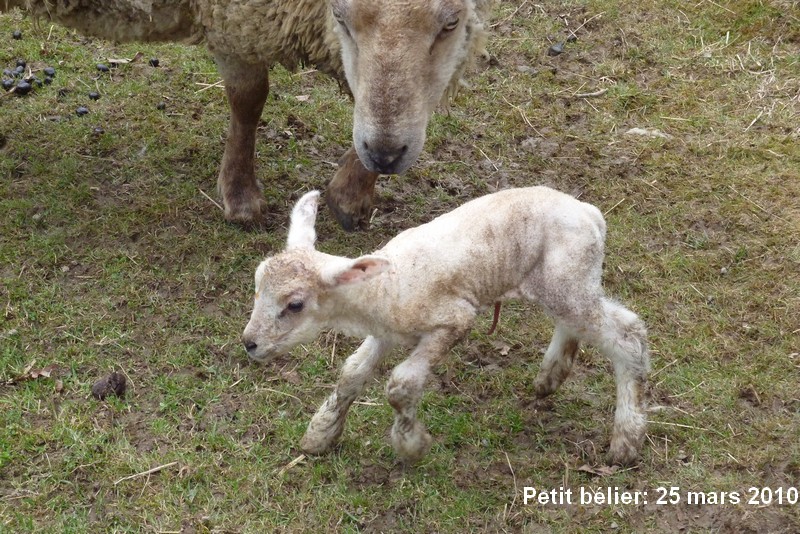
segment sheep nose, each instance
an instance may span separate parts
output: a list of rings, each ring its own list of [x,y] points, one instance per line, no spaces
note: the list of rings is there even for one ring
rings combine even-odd
[[[246,340],[243,340],[244,345],[247,352],[252,355],[254,353],[258,346],[254,341],[248,339],[244,339]]]
[[[371,146],[366,142],[364,142],[364,148],[368,156],[370,169],[381,174],[395,174],[403,157],[408,150],[408,145],[403,145],[400,147],[389,147]]]

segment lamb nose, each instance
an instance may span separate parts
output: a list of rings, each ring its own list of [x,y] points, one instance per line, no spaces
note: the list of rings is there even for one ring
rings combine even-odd
[[[248,353],[252,353],[256,349],[258,345],[254,342],[249,340],[245,340],[244,343],[245,349],[246,349]]]

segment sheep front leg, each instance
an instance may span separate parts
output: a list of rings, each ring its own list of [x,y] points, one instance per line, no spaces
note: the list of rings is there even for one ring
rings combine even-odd
[[[375,184],[379,174],[367,170],[360,161],[356,153],[355,148],[351,147],[339,160],[339,168],[328,186],[325,197],[328,206],[341,226],[347,231],[354,231],[361,227],[367,227],[371,214]]]
[[[229,131],[217,184],[218,192],[223,199],[225,220],[246,226],[262,223],[267,206],[255,175],[255,146],[257,126],[269,91],[268,69],[266,65],[248,65],[229,58],[217,57],[217,64],[224,80],[226,92],[231,112]]]
[[[394,369],[386,387],[386,393],[388,401],[395,411],[395,419],[391,432],[391,442],[396,453],[403,462],[414,463],[420,460],[430,449],[432,438],[423,425],[416,417],[417,408],[422,396],[425,382],[433,364],[444,356],[452,347],[458,337],[446,332],[442,335],[428,337],[419,344],[409,358],[400,364]]]
[[[352,403],[362,392],[373,375],[375,370],[391,347],[389,343],[369,336],[355,352],[346,361],[335,390],[322,405],[312,419],[300,445],[303,450],[309,453],[318,454],[327,450],[338,440],[343,430],[347,413]]]

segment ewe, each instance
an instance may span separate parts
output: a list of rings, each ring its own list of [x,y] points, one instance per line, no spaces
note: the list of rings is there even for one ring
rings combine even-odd
[[[544,186],[509,190],[478,198],[424,225],[404,231],[373,254],[351,259],[325,254],[314,249],[318,192],[307,193],[294,207],[285,251],[262,262],[255,273],[255,307],[242,339],[252,359],[263,362],[317,336],[325,328],[367,339],[346,361],[336,388],[312,419],[300,446],[311,454],[325,451],[340,437],[349,406],[360,395],[385,355],[396,345],[414,347],[410,356],[393,370],[385,391],[396,416],[390,437],[397,455],[405,461],[414,462],[426,454],[432,439],[415,415],[431,367],[444,361],[449,350],[469,332],[478,313],[497,302],[517,297],[538,303],[555,322],[555,331],[533,386],[538,397],[553,393],[569,374],[581,341],[593,344],[612,361],[617,385],[617,402],[609,455],[611,463],[628,464],[637,460],[646,425],[644,387],[649,366],[645,326],[635,313],[605,297],[600,285],[606,225],[598,208]]]
[[[312,65],[348,86],[355,100],[353,145],[340,160],[340,167],[329,187],[326,200],[343,227],[353,230],[370,216],[376,178],[381,174],[402,173],[414,163],[422,150],[427,122],[438,103],[455,89],[472,55],[483,48],[485,37],[483,22],[492,0],[254,0],[0,0],[0,12],[16,7],[95,36],[118,41],[161,41],[206,42],[222,74],[231,111],[229,132],[217,184],[224,203],[226,220],[246,224],[261,221],[267,208],[254,173],[256,130],[268,93],[269,67],[279,63],[292,70],[299,64]]]

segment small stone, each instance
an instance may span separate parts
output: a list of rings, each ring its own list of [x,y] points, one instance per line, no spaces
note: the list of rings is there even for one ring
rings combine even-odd
[[[88,95],[89,99],[94,100],[94,101],[99,100],[100,96],[101,96],[98,92],[92,91],[93,92],[89,92]]]
[[[53,84],[52,83],[53,79],[52,78],[48,76],[49,77],[45,77],[45,78],[43,81],[44,84],[47,85]]]
[[[551,46],[548,50],[547,54],[550,56],[556,56],[562,53],[564,49],[564,44],[562,41]]]
[[[13,71],[9,69],[4,69],[3,72],[3,76],[10,78],[14,76],[14,71]]]
[[[3,79],[2,82],[2,86],[4,90],[9,91],[14,85],[14,81],[10,79]]]
[[[101,72],[109,72],[110,69],[109,68],[107,65],[100,63],[99,62],[96,66],[97,70]]]
[[[99,136],[106,132],[104,132],[104,129],[100,126],[95,126],[92,131],[92,134],[95,136]]]
[[[159,102],[156,107],[159,110],[165,110],[166,108],[166,103],[162,101],[163,102]]]
[[[159,63],[160,63],[158,58],[150,58],[149,63],[150,66],[155,67],[159,67]]]
[[[22,32],[19,30],[14,30],[12,33],[12,38],[16,40],[18,40],[22,39]]]
[[[53,67],[46,67],[43,69],[43,73],[47,76],[52,78],[55,77],[56,71]]]
[[[722,275],[726,275],[728,272],[729,271],[727,267],[722,267],[720,270],[720,274]]]
[[[17,66],[14,70],[14,77],[19,78],[21,78],[25,70],[25,66]]]
[[[76,109],[76,114],[79,116],[83,116],[89,113],[89,109],[83,106],[81,106]]]
[[[16,60],[16,66],[18,67],[22,67],[24,68],[27,64],[25,60],[21,58]]]

